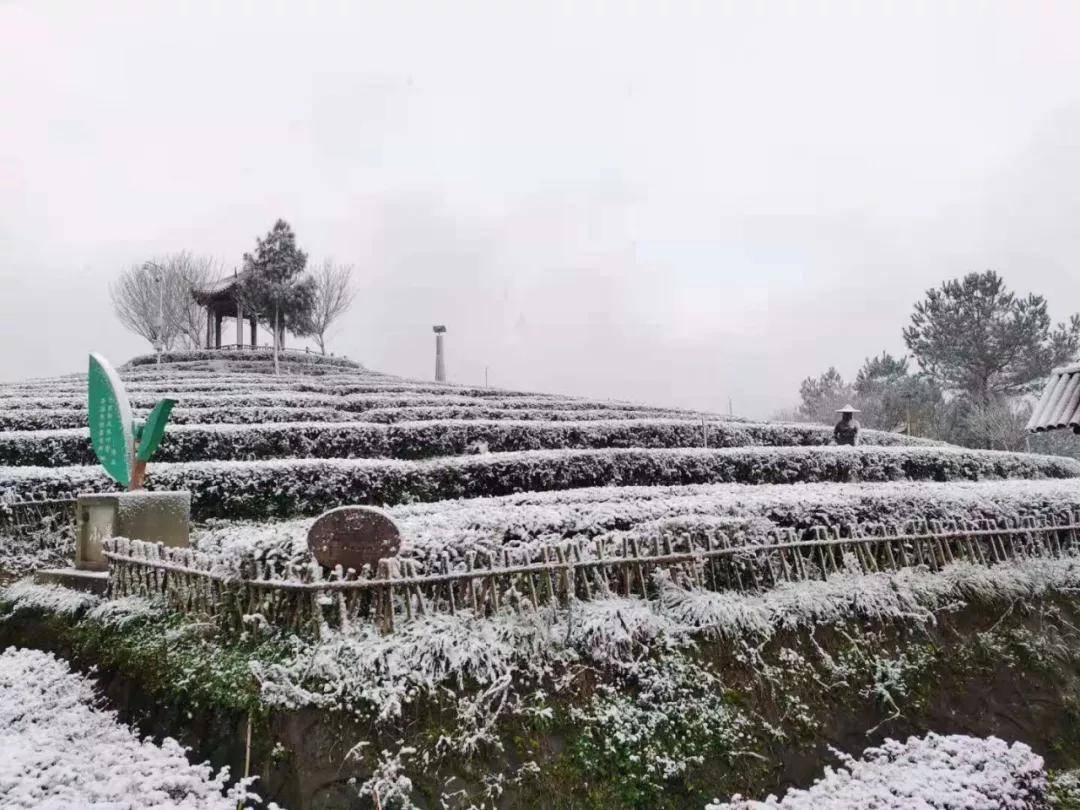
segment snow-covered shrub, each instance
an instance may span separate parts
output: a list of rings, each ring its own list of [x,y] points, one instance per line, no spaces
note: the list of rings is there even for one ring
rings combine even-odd
[[[882,523],[903,527],[913,521],[1015,521],[1024,517],[1042,521],[1059,520],[1063,512],[1080,512],[1080,488],[1075,480],[1010,480],[1001,481],[899,482],[851,484],[817,483],[785,486],[730,484],[640,487],[602,487],[394,506],[390,512],[405,534],[408,553],[434,560],[446,551],[454,557],[468,549],[524,548],[538,543],[602,539],[619,548],[622,538],[650,539],[667,534],[678,536],[723,532],[754,537],[779,527],[803,531],[818,525],[835,526]],[[279,524],[280,530],[303,535],[307,524],[295,528],[291,522]]]
[[[828,481],[954,480],[992,478],[1070,478],[1080,476],[1080,464],[1074,460],[1003,452],[921,447],[794,447],[703,450],[569,450],[496,453],[415,462],[377,459],[164,463],[152,465],[148,486],[151,490],[191,489],[194,517],[260,517],[312,514],[347,503],[394,503],[612,485],[668,485],[722,482],[773,483]],[[15,499],[68,498],[80,491],[114,488],[102,470],[88,467],[0,467],[0,489]]]
[[[767,638],[782,629],[807,628],[858,619],[881,623],[912,620],[929,623],[935,611],[972,602],[999,604],[1036,599],[1055,593],[1075,593],[1080,586],[1080,557],[1013,560],[1007,565],[985,566],[962,562],[951,563],[935,573],[923,568],[910,568],[891,573],[860,574],[855,571],[830,577],[828,581],[812,580],[781,584],[760,593],[716,592],[678,588],[661,579],[658,612],[684,632],[713,634],[733,638]]]
[[[0,653],[0,797],[4,807],[43,810],[74,808],[184,810],[234,810],[255,805],[259,798],[249,790],[254,778],[241,780],[230,789],[227,767],[215,775],[209,764],[193,765],[188,761],[183,746],[167,737],[159,745],[148,739],[142,740],[129,728],[119,722],[114,712],[98,708],[99,698],[90,680],[70,671],[66,663],[48,653],[10,647]]]
[[[363,422],[304,422],[245,425],[175,425],[168,430],[155,457],[156,461],[253,460],[288,458],[423,458],[466,454],[479,442],[491,453],[546,449],[652,448],[693,448],[702,446],[702,425],[691,421],[667,419],[567,422],[464,420],[378,424]],[[0,465],[63,466],[96,463],[86,428],[79,430],[0,432]],[[711,447],[828,445],[833,435],[827,428],[743,423],[714,423],[705,426]],[[913,444],[912,440],[901,441],[890,434],[880,434],[882,445]]]
[[[615,404],[605,406],[595,403],[590,407],[568,410],[556,404],[549,408],[514,408],[494,407],[486,404],[447,406],[441,405],[389,407],[372,408],[363,412],[363,419],[370,422],[391,423],[401,422],[463,420],[510,420],[519,421],[576,422],[596,420],[627,420],[673,418],[692,419],[696,414],[684,412],[673,412],[656,409],[625,411]],[[748,421],[732,417],[722,417],[726,423],[735,423]],[[706,419],[711,420],[721,418],[714,415],[705,415]]]
[[[640,661],[624,668],[615,683],[601,683],[585,708],[572,711],[575,720],[585,731],[576,741],[573,754],[587,775],[603,776],[619,773],[617,791],[626,806],[642,806],[674,780],[684,777],[691,769],[702,766],[707,757],[725,757],[738,750],[749,721],[726,696],[723,684],[715,674],[682,656]]]
[[[164,612],[161,605],[141,597],[128,596],[103,601],[88,611],[86,615],[88,619],[98,623],[106,628],[114,629],[121,628],[133,622],[158,616]]]
[[[279,422],[317,421],[321,422],[350,421],[356,419],[354,414],[326,407],[197,407],[189,408],[181,406],[174,409],[170,417],[170,433],[175,425],[255,424]],[[4,409],[0,401],[0,431],[48,431],[70,429],[87,429],[87,415],[85,410],[67,408],[47,410]]]
[[[177,363],[193,361],[232,361],[272,363],[272,351],[266,348],[231,351],[227,349],[173,351],[162,353],[160,359],[162,363]],[[314,353],[301,352],[289,350],[280,352],[279,362],[294,365],[305,365],[357,369],[362,369],[361,364],[343,357],[337,357]],[[125,364],[124,368],[135,368],[141,366],[156,365],[159,359],[156,353],[133,357]]]
[[[29,611],[37,611],[67,616],[75,616],[101,604],[101,598],[93,594],[74,590],[55,585],[41,585],[28,580],[20,580],[0,589],[0,604],[10,612]]]
[[[468,681],[484,686],[507,679],[530,661],[546,660],[559,653],[548,625],[539,618],[505,612],[487,619],[475,618],[463,610],[456,615],[434,614],[406,623],[393,634],[382,634],[372,625],[361,625],[349,633],[330,633],[325,640],[311,645],[296,639],[297,650],[288,663],[254,667],[254,674],[259,680],[265,702],[284,708],[342,706],[361,713],[373,712],[380,721],[399,716],[404,706],[446,683],[461,687]]]
[[[912,808],[931,808],[943,810],[1041,810],[1050,806],[1043,760],[1021,741],[1009,744],[995,737],[982,739],[961,735],[941,735],[930,733],[923,737],[911,737],[905,742],[886,740],[881,746],[866,749],[859,760],[835,750],[842,764],[838,769],[826,768],[825,775],[807,790],[791,789],[781,800],[772,795],[764,801],[752,801],[736,796],[728,802],[713,802],[705,810],[764,810],[769,807],[790,810],[851,810],[855,808],[879,808],[883,810],[908,810]]]

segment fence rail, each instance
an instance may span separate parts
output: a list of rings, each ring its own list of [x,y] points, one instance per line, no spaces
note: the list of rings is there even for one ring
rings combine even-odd
[[[1080,513],[1062,513],[1050,521],[1022,520],[969,523],[922,522],[900,526],[883,524],[774,530],[752,542],[720,532],[674,533],[650,538],[623,537],[615,552],[605,542],[555,544],[530,552],[468,553],[463,564],[452,569],[446,554],[431,571],[409,558],[381,559],[375,571],[324,571],[315,562],[300,564],[248,559],[239,568],[192,549],[175,549],[118,537],[105,541],[105,555],[110,561],[110,592],[116,596],[134,595],[163,599],[171,608],[217,621],[225,630],[240,630],[255,622],[320,634],[328,627],[346,628],[358,622],[374,622],[387,631],[422,614],[468,610],[481,615],[511,604],[524,610],[619,594],[649,597],[656,592],[654,572],[665,570],[678,585],[718,591],[759,591],[786,582],[829,578],[843,572],[871,573],[921,565],[935,571],[959,560],[988,566],[1031,557],[1060,557],[1080,552]]]
[[[10,502],[0,501],[0,530],[13,531],[28,534],[54,530],[59,524],[74,524],[76,498],[60,498]]]

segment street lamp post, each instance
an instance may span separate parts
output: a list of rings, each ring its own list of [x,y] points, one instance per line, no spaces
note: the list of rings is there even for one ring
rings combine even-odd
[[[163,295],[163,272],[161,267],[155,262],[144,262],[144,269],[152,270],[155,274],[155,279],[157,282],[159,294],[159,306],[157,332],[155,343],[155,348],[157,355],[157,365],[160,366],[162,361],[163,338],[164,328]]]

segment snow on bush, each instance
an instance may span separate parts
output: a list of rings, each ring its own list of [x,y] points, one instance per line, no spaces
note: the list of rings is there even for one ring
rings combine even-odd
[[[866,749],[859,760],[834,749],[843,766],[837,769],[826,768],[825,775],[807,790],[792,789],[781,799],[771,796],[763,802],[734,797],[730,802],[715,802],[707,805],[705,810],[764,810],[769,807],[790,810],[852,810],[856,808],[873,808],[883,810],[909,810],[913,808],[938,808],[942,810],[1037,810],[1050,807],[1043,759],[1022,742],[1009,744],[995,737],[980,739],[962,735],[941,735],[930,733],[922,737],[910,737],[904,742],[888,739],[881,746]]]
[[[296,408],[317,407],[339,408],[343,398],[332,395],[291,391],[256,391],[225,393],[193,393],[189,394],[163,389],[162,394],[170,393],[182,400],[185,407],[215,407],[220,408],[243,407],[292,407]],[[84,393],[71,395],[11,397],[4,400],[2,404],[5,409],[60,410],[85,410],[88,396]],[[150,409],[155,405],[161,394],[132,394],[128,398],[134,408]],[[389,403],[397,400],[388,397]]]
[[[12,613],[22,611],[36,611],[67,616],[75,616],[101,604],[101,598],[95,595],[62,587],[57,585],[41,585],[28,580],[21,580],[0,589],[0,604]]]
[[[135,621],[160,615],[163,611],[162,606],[145,598],[133,596],[105,600],[87,612],[87,618],[107,628],[119,629]]]
[[[489,618],[475,618],[465,610],[456,615],[432,614],[404,624],[393,633],[385,634],[372,625],[360,625],[348,633],[330,632],[322,642],[311,644],[295,639],[295,654],[284,664],[254,665],[254,675],[259,679],[264,700],[271,705],[286,708],[339,706],[362,713],[377,706],[377,717],[383,720],[399,716],[404,706],[446,682],[460,687],[469,681],[484,686],[507,680],[527,662],[562,658],[563,650],[539,614],[523,615],[505,611]]]
[[[518,408],[514,409],[481,405],[443,406],[408,406],[389,408],[373,408],[363,412],[364,421],[385,423],[453,420],[501,420],[561,422],[568,421],[577,422],[589,420],[627,420],[669,418],[697,419],[704,418],[708,421],[720,419],[728,423],[743,422],[748,420],[735,417],[656,410],[622,410],[617,405],[603,406],[595,403],[590,407],[568,410],[557,403],[550,408]]]
[[[585,422],[495,421],[439,421],[384,424],[361,422],[303,422],[248,425],[175,425],[168,430],[155,457],[155,461],[254,460],[289,458],[423,458],[464,454],[481,441],[491,453],[546,449],[654,448],[700,448],[706,431],[708,447],[779,446],[825,446],[832,441],[832,431],[824,427],[741,423],[702,423],[669,419],[642,419],[638,420],[597,420]],[[63,466],[96,463],[87,429],[0,432],[0,465]],[[913,445],[920,442],[891,434],[869,432],[862,444]]]
[[[1063,511],[1080,512],[1080,489],[1074,480],[962,482],[894,482],[877,484],[713,485],[678,487],[609,487],[394,506],[388,510],[403,532],[402,552],[430,569],[447,554],[455,567],[461,566],[468,551],[497,552],[504,548],[522,551],[566,541],[602,541],[612,554],[621,550],[622,540],[650,541],[657,536],[743,535],[750,543],[771,529],[786,528],[804,531],[818,525],[837,526],[883,522],[902,527],[912,521],[1015,521],[1026,517],[1040,521],[1061,519]],[[270,523],[216,522],[196,529],[191,538],[203,551],[233,556],[308,561],[306,538],[311,518]]]
[[[164,387],[153,393],[128,392],[133,407],[152,408],[161,394],[169,394],[180,400],[185,407],[329,407],[355,413],[376,409],[424,406],[486,407],[507,410],[527,409],[592,410],[609,408],[629,412],[644,412],[672,416],[686,416],[688,412],[626,403],[610,404],[602,402],[549,396],[470,397],[450,392],[438,393],[419,393],[399,392],[340,395],[296,390],[274,390],[253,384],[250,390],[232,390],[221,392],[191,392]],[[33,409],[37,410],[86,409],[86,393],[16,396],[5,397],[0,404],[5,409]]]
[[[196,408],[176,407],[171,414],[169,432],[177,425],[250,424],[278,422],[316,421],[325,422],[355,420],[355,414],[324,407],[303,408],[291,407],[234,407],[226,408],[206,407]],[[86,410],[66,408],[51,410],[4,409],[0,406],[0,431],[48,431],[70,429],[87,429]]]
[[[972,602],[996,604],[1043,597],[1053,593],[1073,593],[1080,585],[1080,558],[1070,557],[1059,559],[1034,559],[1013,561],[1006,565],[984,566],[960,561],[946,566],[938,573],[922,568],[906,568],[893,573],[860,574],[855,570],[832,577],[828,581],[812,580],[781,584],[760,593],[718,592],[677,588],[661,575],[658,611],[686,632],[703,632],[733,638],[767,638],[779,630],[830,624],[857,618],[878,622],[909,620],[930,621],[935,611]]]
[[[576,422],[598,420],[630,420],[668,418],[672,414],[656,411],[624,411],[599,407],[579,410],[515,409],[480,406],[421,406],[397,408],[378,408],[362,413],[365,422],[387,423],[444,420],[502,420],[556,422]],[[245,407],[233,403],[227,406],[177,407],[170,418],[170,424],[249,424],[265,422],[357,421],[356,413],[329,407]],[[80,408],[59,408],[44,410],[4,408],[0,401],[0,431],[32,431],[86,427],[86,411]],[[887,444],[889,439],[875,439],[864,443]],[[147,407],[135,411],[148,411]],[[727,422],[737,421],[726,418]]]
[[[612,485],[664,485],[730,482],[753,483],[783,483],[829,481],[954,480],[992,478],[1071,478],[1080,476],[1080,464],[1074,460],[996,451],[977,451],[943,447],[782,447],[778,448],[529,451],[457,457],[425,461],[375,460],[291,460],[252,462],[159,463],[152,466],[147,488],[160,490],[190,489],[193,495],[192,510],[197,519],[212,517],[251,518],[313,514],[347,503],[394,503]],[[80,491],[113,489],[104,472],[93,466],[49,468],[35,467],[0,467],[0,489],[11,501],[71,497]]]
[[[129,728],[118,721],[114,712],[98,708],[99,698],[90,679],[71,671],[65,662],[46,652],[9,647],[0,654],[0,802],[4,807],[43,810],[78,808],[105,810],[183,810],[235,810],[258,803],[258,797],[248,789],[255,778],[246,779],[229,788],[227,767],[215,775],[209,764],[193,765],[187,760],[183,746],[167,737],[159,745],[148,739],[142,740]]]
[[[272,351],[266,348],[231,351],[227,349],[173,351],[163,352],[160,357],[161,363],[177,363],[193,361],[234,361],[272,363]],[[337,357],[320,354],[288,350],[279,353],[280,362],[292,365],[305,365],[344,368],[363,369],[363,365],[343,357]],[[125,364],[124,369],[158,364],[158,354],[148,354],[134,357]]]
[[[394,506],[390,512],[402,530],[409,553],[437,560],[445,551],[456,557],[460,550],[518,548],[538,543],[608,539],[617,547],[624,536],[648,539],[666,532],[677,535],[723,532],[757,535],[774,528],[805,530],[818,525],[837,526],[882,522],[902,526],[916,520],[962,521],[1036,519],[1041,521],[1059,518],[1063,511],[1080,511],[1080,488],[1075,480],[1012,480],[1000,481],[900,482],[849,484],[819,483],[785,486],[730,484],[640,487],[604,487]],[[278,531],[306,532],[307,523],[290,530],[283,522]]]
[[[259,665],[256,671],[267,703],[288,708],[340,705],[353,708],[376,707],[382,718],[397,717],[405,704],[445,683],[491,685],[510,675],[583,659],[603,668],[628,666],[641,659],[641,650],[679,649],[704,636],[716,636],[759,643],[781,630],[871,619],[880,622],[931,622],[935,611],[959,608],[970,602],[999,605],[1075,590],[1080,586],[1080,558],[1023,560],[996,568],[956,562],[937,574],[920,568],[891,573],[838,575],[827,582],[809,581],[782,584],[762,593],[718,593],[678,588],[662,578],[659,600],[617,597],[574,603],[567,609],[518,612],[509,606],[493,616],[477,619],[469,610],[420,616],[386,635],[373,626],[361,623],[347,632],[328,630],[321,642],[294,640],[294,655],[284,664]]]

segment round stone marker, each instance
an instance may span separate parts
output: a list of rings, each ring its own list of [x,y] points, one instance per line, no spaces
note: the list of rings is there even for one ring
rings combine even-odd
[[[368,564],[374,569],[380,559],[396,556],[400,547],[400,532],[393,520],[381,509],[368,506],[344,506],[326,512],[315,520],[308,533],[308,547],[317,561],[324,567],[331,568],[339,564],[345,569],[352,568],[358,571]]]

